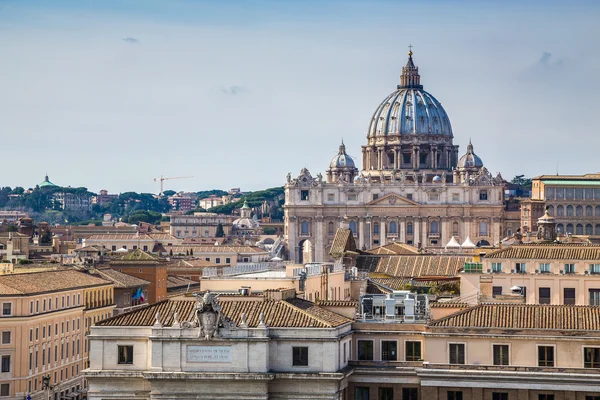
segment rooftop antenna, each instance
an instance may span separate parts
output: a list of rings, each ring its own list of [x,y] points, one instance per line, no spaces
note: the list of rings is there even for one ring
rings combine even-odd
[[[556,164],[556,174],[558,177],[559,173],[559,162],[557,159]]]

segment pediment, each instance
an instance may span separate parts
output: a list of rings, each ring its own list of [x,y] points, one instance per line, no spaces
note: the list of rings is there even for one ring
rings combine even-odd
[[[415,206],[420,204],[416,202],[407,198],[394,193],[391,193],[372,201],[366,205],[373,206]]]

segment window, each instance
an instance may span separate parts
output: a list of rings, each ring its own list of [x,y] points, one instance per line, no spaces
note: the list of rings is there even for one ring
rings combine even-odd
[[[370,400],[369,387],[355,387],[355,400]]]
[[[586,395],[585,400],[600,400],[600,396],[587,396]]]
[[[515,269],[516,273],[526,273],[526,263],[516,263],[515,265]]]
[[[564,264],[564,273],[569,274],[575,273],[575,264]]]
[[[600,304],[600,289],[589,289],[589,305],[595,306],[599,306]]]
[[[327,200],[330,202],[333,202],[334,200],[334,195],[333,193],[329,193],[327,196]]]
[[[381,352],[381,360],[384,361],[397,361],[397,342],[395,341],[382,341],[381,344],[382,347]]]
[[[551,304],[551,289],[546,287],[540,287],[539,290],[539,304]]]
[[[226,258],[225,261],[226,264],[230,264],[231,263],[231,259],[230,258]]]
[[[129,345],[127,346],[118,346],[118,364],[133,364],[133,346]]]
[[[492,263],[492,272],[497,273],[501,273],[502,271],[502,263]]]
[[[412,193],[408,193],[406,196],[407,199],[409,200],[413,200],[413,195]]]
[[[439,233],[439,225],[437,221],[431,221],[430,226],[430,233],[435,234]]]
[[[10,372],[10,355],[3,355],[1,358],[1,373]]]
[[[487,236],[488,234],[488,223],[485,221],[481,221],[479,225],[479,232],[480,236]]]
[[[407,235],[413,235],[413,225],[410,221],[409,223],[407,223],[406,229]]]
[[[465,364],[465,344],[461,343],[450,343],[449,346],[449,364]]]
[[[2,308],[2,315],[4,316],[8,316],[12,315],[12,303],[3,303]]]
[[[493,286],[492,289],[492,293],[493,297],[494,297],[502,295],[502,286]]]
[[[352,232],[353,235],[355,235],[357,234],[357,230],[356,221],[351,221],[349,224],[349,228]]]
[[[463,395],[462,391],[448,391],[447,394],[447,400],[463,400]]]
[[[307,201],[309,200],[309,191],[307,190],[301,190],[300,195],[300,200]]]
[[[328,225],[328,235],[330,235],[330,236],[334,234],[334,224],[333,222],[329,222]]]
[[[394,400],[393,389],[394,388],[388,387],[379,387],[378,390],[378,400]]]
[[[600,368],[600,348],[595,348],[585,347],[584,350],[584,368]]]
[[[540,272],[543,273],[550,273],[550,264],[548,263],[541,263],[540,266]]]
[[[502,392],[493,392],[492,395],[492,400],[508,400],[508,393]]]
[[[575,303],[575,288],[564,288],[564,295],[563,304],[566,305],[574,305]]]
[[[458,222],[454,221],[452,225],[452,234],[455,236],[459,236],[459,226]]]
[[[418,388],[403,388],[402,391],[402,399],[405,400],[418,400]]]
[[[453,193],[452,196],[452,201],[455,202],[456,202],[460,201],[460,195],[457,193]]]
[[[293,354],[293,366],[308,366],[308,347],[294,347],[292,348]]]
[[[0,396],[9,396],[10,394],[10,388],[9,384],[0,384]]]
[[[553,394],[539,394],[538,396],[538,400],[555,400],[555,398]]]
[[[395,221],[391,221],[389,227],[391,235],[392,234],[396,234],[397,232],[397,223]]]
[[[358,343],[358,360],[363,360],[368,361],[373,360],[373,341],[369,340],[358,340],[357,345]]]
[[[486,190],[481,190],[479,193],[479,200],[482,201],[487,201],[488,199],[488,191]]]
[[[221,260],[218,256],[216,259],[215,257],[215,262],[216,264],[220,264]]]
[[[11,344],[11,331],[3,331],[2,334],[1,344]]]
[[[543,367],[554,367],[554,346],[538,346],[538,366]]]
[[[373,233],[376,235],[380,233],[379,224],[380,223],[375,222],[373,225]]]
[[[303,221],[301,224],[301,235],[307,236],[308,234],[309,236],[309,224],[307,221]]]
[[[348,196],[348,200],[351,201],[356,201],[357,199],[357,194],[355,193],[349,193]]]
[[[593,274],[600,274],[600,264],[590,264],[589,269],[590,273]]]
[[[493,364],[496,365],[509,365],[509,346],[507,345],[493,345]]]
[[[406,361],[417,361],[421,360],[421,342],[419,341],[406,341],[405,346],[406,344]]]

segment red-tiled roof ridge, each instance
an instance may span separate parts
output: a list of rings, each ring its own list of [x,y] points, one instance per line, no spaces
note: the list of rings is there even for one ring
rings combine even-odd
[[[292,301],[297,300],[295,299],[286,299],[288,300],[283,300],[283,303],[288,307],[290,307],[308,316],[317,320],[328,327],[333,327],[333,325],[329,322],[303,309],[293,304]]]

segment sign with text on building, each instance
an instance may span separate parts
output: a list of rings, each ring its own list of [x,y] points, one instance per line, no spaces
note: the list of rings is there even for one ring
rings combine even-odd
[[[231,350],[231,346],[187,346],[187,361],[196,363],[207,362],[232,362]]]

